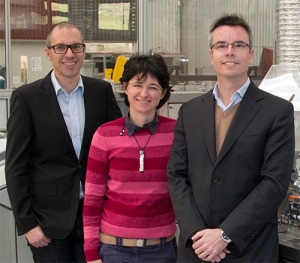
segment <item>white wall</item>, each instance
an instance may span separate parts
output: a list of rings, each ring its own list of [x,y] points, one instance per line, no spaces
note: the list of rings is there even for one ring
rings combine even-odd
[[[22,85],[21,80],[21,56],[28,56],[28,76],[27,83],[29,83],[41,78],[42,78],[50,71],[52,67],[51,63],[47,59],[44,50],[45,45],[45,41],[13,41],[12,39],[11,46],[11,59],[12,57],[11,65],[12,75],[11,73],[12,79],[12,88],[16,88]],[[5,65],[5,56],[1,54],[5,54],[4,42],[0,42],[0,65]],[[41,61],[41,65],[40,70],[36,71],[32,70],[32,58],[38,58],[36,61],[40,59]]]

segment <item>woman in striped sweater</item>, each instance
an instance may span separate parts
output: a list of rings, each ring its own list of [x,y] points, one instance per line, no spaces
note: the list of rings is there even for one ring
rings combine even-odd
[[[129,59],[125,65],[123,75],[120,80],[124,90],[124,100],[129,109],[128,115],[99,127],[95,133],[90,148],[85,187],[84,210],[84,248],[87,262],[109,263],[114,262],[158,262],[176,262],[177,246],[174,236],[176,229],[175,218],[168,190],[167,175],[167,164],[173,139],[173,131],[176,120],[157,115],[156,111],[169,99],[172,90],[169,84],[170,78],[167,67],[162,57],[158,55],[147,56],[139,55]]]

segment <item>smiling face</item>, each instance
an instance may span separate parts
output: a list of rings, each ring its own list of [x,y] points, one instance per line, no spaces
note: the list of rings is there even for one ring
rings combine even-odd
[[[247,80],[248,76],[247,74],[248,68],[252,61],[253,57],[253,50],[248,47],[243,50],[234,49],[231,44],[230,46],[229,44],[228,49],[220,50],[213,48],[209,50],[210,59],[213,66],[216,72],[218,77],[218,82],[222,78],[230,79],[234,81],[242,82]],[[219,42],[224,42],[230,44],[241,41],[249,44],[249,39],[248,35],[246,31],[243,27],[239,26],[220,26],[215,29],[212,34],[212,44]]]
[[[144,123],[152,121],[155,115],[156,108],[160,101],[165,95],[166,91],[162,89],[157,79],[149,74],[143,79],[139,79],[138,76],[133,77],[128,83],[124,83],[124,93],[128,96],[128,100],[130,105],[130,118],[135,122],[133,123],[138,123],[138,120],[144,119]]]
[[[53,68],[55,75],[59,82],[63,82],[67,80],[75,79],[77,82],[80,75],[80,70],[82,66],[85,56],[85,47],[84,52],[80,53],[73,53],[70,47],[65,54],[56,54],[52,48],[51,49],[45,48],[45,52],[47,56],[48,60],[52,62]],[[57,27],[52,30],[51,36],[51,41],[50,45],[52,46],[60,44],[66,45],[81,44],[83,41],[79,32],[76,28],[71,28],[65,27],[59,28]]]

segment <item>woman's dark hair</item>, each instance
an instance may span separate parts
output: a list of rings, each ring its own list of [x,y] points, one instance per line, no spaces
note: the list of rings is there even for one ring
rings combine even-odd
[[[166,64],[161,55],[155,54],[153,55],[137,55],[133,56],[125,63],[124,67],[124,71],[120,81],[122,85],[125,83],[125,87],[127,87],[130,80],[136,76],[141,80],[145,78],[148,74],[153,77],[157,78],[158,81],[163,90],[166,90],[165,96],[162,98],[156,108],[157,109],[161,108],[169,98],[171,94],[172,88],[169,84],[170,80],[170,75]],[[127,94],[124,93],[120,95],[124,98],[125,105],[129,107],[130,103],[129,103]]]

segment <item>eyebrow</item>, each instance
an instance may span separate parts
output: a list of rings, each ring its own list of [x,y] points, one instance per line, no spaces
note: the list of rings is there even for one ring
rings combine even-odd
[[[241,40],[236,40],[238,41],[234,41],[231,43],[247,43],[245,41]],[[214,44],[219,43],[227,43],[229,42],[223,41],[218,41]]]
[[[76,43],[78,42],[71,44],[69,45],[61,43],[55,44],[52,46],[63,45],[67,46],[76,45],[81,45],[84,43]]]
[[[145,82],[140,81],[136,80],[138,81],[134,81],[134,84],[142,84]],[[155,85],[159,87],[160,85],[155,83],[151,83],[148,85]]]

